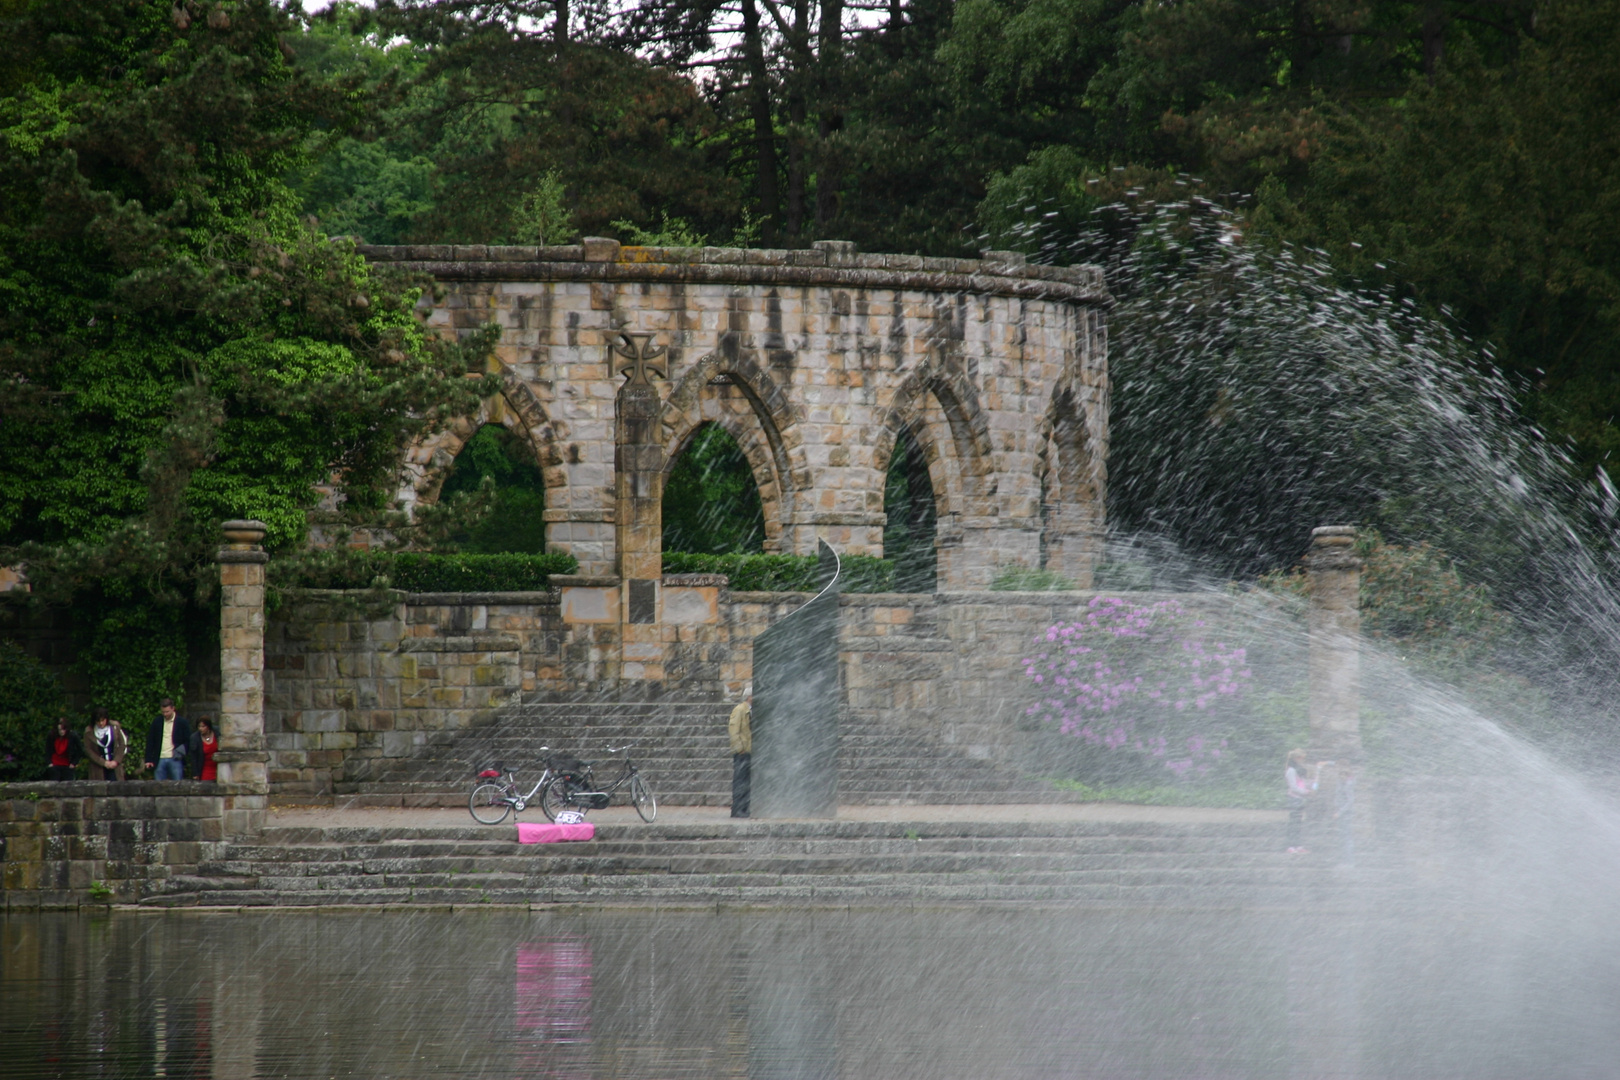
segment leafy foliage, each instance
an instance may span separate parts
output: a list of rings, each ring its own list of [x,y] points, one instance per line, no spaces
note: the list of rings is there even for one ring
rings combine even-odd
[[[576,573],[579,564],[573,556],[561,553],[435,554],[411,552],[368,552],[323,573],[311,571],[298,583],[305,588],[366,590],[380,585],[409,592],[504,592],[543,591],[548,588],[550,575]]]
[[[990,587],[991,591],[1069,591],[1077,588],[1073,581],[1052,571],[1012,564],[999,567]]]
[[[299,26],[270,0],[248,0],[207,13],[150,0],[117,5],[72,1],[7,8],[0,20],[13,61],[0,94],[0,502],[0,562],[25,563],[37,598],[83,608],[81,659],[95,694],[136,737],[159,696],[177,691],[186,645],[207,646],[211,593],[220,520],[247,516],[267,522],[272,549],[294,551],[305,539],[309,512],[325,499],[332,527],[401,525],[390,504],[401,451],[410,439],[452,415],[467,413],[486,387],[468,373],[468,352],[427,336],[414,310],[421,287],[369,267],[346,242],[331,242],[298,216],[298,201],[281,178],[300,163],[313,129],[350,127],[363,110],[344,87],[300,72],[285,41]],[[478,338],[469,353],[478,361],[489,340]]]
[[[463,551],[487,554],[506,552],[541,553],[544,549],[545,485],[532,445],[500,424],[486,424],[463,446],[441,488],[441,501],[482,492],[487,482],[494,498],[490,507],[469,527],[450,534],[447,543]]]
[[[1025,676],[1038,687],[1038,699],[1027,712],[1083,745],[1082,778],[1110,784],[1147,780],[1166,771],[1178,779],[1205,778],[1232,759],[1233,705],[1242,698],[1252,676],[1244,648],[1231,646],[1211,636],[1212,627],[1174,600],[1139,602],[1117,597],[1095,596],[1081,619],[1048,627],[1032,656],[1023,660]]]
[[[715,555],[666,551],[663,556],[663,569],[665,574],[721,574],[730,578],[730,588],[736,591],[763,591],[814,592],[821,588],[818,571],[819,565],[817,556],[724,554]],[[850,555],[840,557],[845,579],[844,592],[872,593],[893,591],[894,566],[890,561],[869,556]]]
[[[44,742],[57,718],[66,714],[66,701],[58,680],[45,666],[12,641],[0,639],[0,781],[42,779],[48,762]]]
[[[665,484],[663,503],[663,546],[666,552],[746,553],[761,551],[764,538],[763,508],[752,470],[738,442],[720,425],[710,423],[700,426],[677,459]]]

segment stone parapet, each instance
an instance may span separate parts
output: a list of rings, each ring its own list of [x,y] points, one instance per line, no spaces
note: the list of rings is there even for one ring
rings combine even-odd
[[[405,246],[360,245],[357,250],[372,261],[393,263],[430,274],[443,281],[575,281],[801,285],[980,293],[1008,297],[1104,304],[1110,301],[1100,268],[1093,266],[1058,267],[1028,264],[1017,253],[985,253],[1001,257],[981,260],[829,251],[773,249],[618,247],[612,258],[588,259],[582,245],[541,247],[478,245],[427,245]]]
[[[228,785],[196,782],[128,782],[106,783],[80,781],[57,783],[0,784],[0,890],[7,910],[73,908],[88,904],[135,901],[164,890],[173,879],[193,873],[200,862],[220,856],[225,838],[228,800],[242,793]]]

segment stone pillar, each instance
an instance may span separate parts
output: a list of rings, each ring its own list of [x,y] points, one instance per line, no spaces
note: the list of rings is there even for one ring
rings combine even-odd
[[[1312,547],[1307,563],[1310,593],[1309,624],[1309,686],[1310,753],[1312,760],[1341,760],[1359,755],[1359,654],[1360,632],[1359,599],[1361,561],[1353,552],[1354,528],[1349,526],[1327,526],[1314,529]]]
[[[663,346],[650,346],[651,334],[625,332],[611,351],[626,361],[619,369],[627,377],[616,398],[616,546],[621,587],[622,649],[621,678],[660,681],[663,677],[663,649],[659,624],[659,592],[662,574],[661,546],[662,542],[661,504],[664,452],[660,437],[661,396],[648,373],[668,377],[661,363],[653,362],[665,353]]]
[[[263,826],[268,797],[267,755],[264,737],[264,681],[265,565],[269,560],[261,545],[267,527],[259,521],[235,520],[222,524],[226,545],[218,552],[221,586],[221,670],[220,749],[216,756],[219,781],[226,786],[224,830],[228,836],[255,833]]]

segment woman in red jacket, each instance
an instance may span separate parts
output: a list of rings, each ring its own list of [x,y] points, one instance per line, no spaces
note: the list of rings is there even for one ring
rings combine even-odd
[[[76,766],[83,755],[79,737],[69,729],[69,721],[63,716],[57,722],[53,730],[46,738],[49,761],[47,779],[53,781],[69,781],[76,778]]]

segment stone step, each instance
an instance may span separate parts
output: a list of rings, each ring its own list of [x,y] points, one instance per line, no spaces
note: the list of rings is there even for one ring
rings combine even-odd
[[[146,905],[283,906],[388,905],[450,906],[492,904],[541,905],[555,904],[710,905],[719,903],[840,905],[868,903],[1047,903],[1137,908],[1159,906],[1198,908],[1274,907],[1353,908],[1412,901],[1417,891],[1402,883],[1376,882],[1362,885],[1329,871],[1298,869],[1290,882],[1279,884],[1213,884],[1104,882],[1068,874],[1035,875],[1009,880],[1003,875],[976,873],[897,877],[884,875],[772,877],[758,874],[685,876],[627,875],[614,877],[554,876],[541,882],[503,885],[473,883],[432,889],[369,882],[364,887],[296,890],[234,890],[153,896],[141,902]]]

